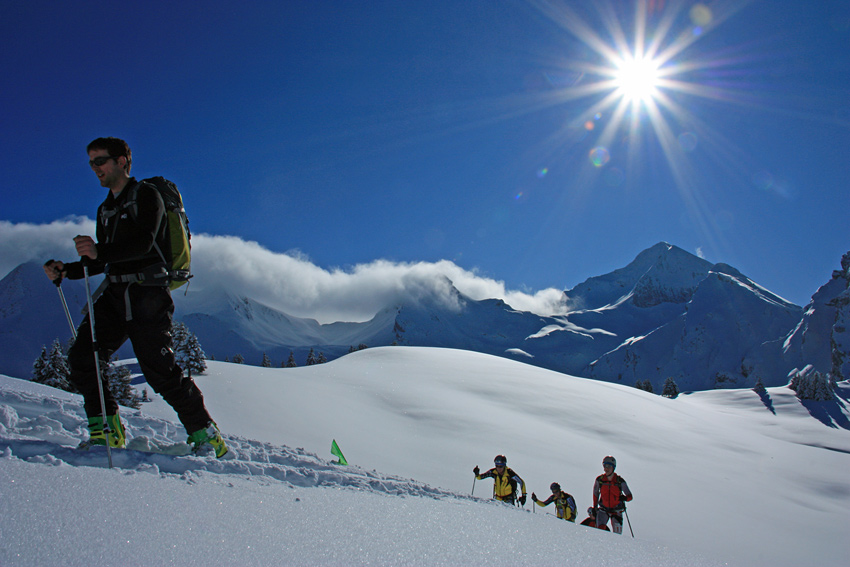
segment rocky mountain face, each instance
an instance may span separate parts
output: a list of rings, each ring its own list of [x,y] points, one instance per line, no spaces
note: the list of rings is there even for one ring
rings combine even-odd
[[[668,243],[660,243],[640,253],[631,264],[605,275],[593,277],[565,292],[564,299],[570,309],[566,315],[546,317],[515,310],[499,299],[473,300],[459,293],[448,279],[440,285],[441,295],[383,309],[368,322],[320,324],[314,320],[290,316],[239,294],[238,290],[217,291],[215,295],[199,293],[175,294],[176,319],[183,321],[198,337],[207,355],[222,360],[241,354],[249,364],[258,364],[265,353],[276,367],[293,353],[300,366],[311,349],[333,359],[360,345],[379,346],[395,344],[457,348],[503,356],[569,374],[630,385],[649,380],[657,392],[668,377],[674,378],[681,391],[752,386],[759,378],[767,386],[787,383],[790,370],[811,364],[816,370],[846,379],[850,370],[850,252],[842,260],[842,266],[803,309],[776,296],[726,264],[712,264]],[[23,264],[0,282],[0,372],[26,378],[41,347],[70,334],[54,287],[45,282],[40,266]],[[75,315],[86,305],[81,282],[66,282],[63,287]],[[122,356],[132,356],[125,346]]]

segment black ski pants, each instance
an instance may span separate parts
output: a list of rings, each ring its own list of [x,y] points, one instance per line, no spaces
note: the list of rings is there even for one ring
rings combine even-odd
[[[174,408],[181,422],[189,433],[205,428],[211,420],[204,404],[202,393],[191,378],[184,377],[182,369],[176,364],[172,343],[171,327],[174,307],[169,288],[162,286],[144,286],[136,284],[111,283],[93,306],[100,360],[105,361],[129,338],[139,364],[148,384]],[[89,319],[87,314],[77,330],[77,338],[69,351],[70,382],[83,394],[87,417],[100,416],[101,410]],[[104,393],[107,415],[114,415],[119,407],[105,382]]]

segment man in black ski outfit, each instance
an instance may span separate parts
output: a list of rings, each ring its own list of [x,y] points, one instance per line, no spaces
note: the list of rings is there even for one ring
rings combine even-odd
[[[127,143],[117,138],[98,138],[88,145],[89,165],[103,186],[110,190],[97,212],[96,240],[89,236],[78,236],[73,239],[81,261],[68,263],[50,260],[43,266],[49,279],[80,279],[84,277],[83,260],[87,263],[90,275],[105,273],[108,284],[93,308],[101,361],[105,361],[129,338],[147,383],[172,406],[189,434],[188,440],[196,450],[207,444],[212,445],[218,458],[228,450],[205,406],[202,393],[191,378],[187,377],[176,363],[172,345],[171,325],[174,307],[167,281],[145,277],[164,269],[164,262],[154,246],[155,241],[163,249],[169,249],[165,205],[157,189],[150,184],[138,184],[130,175],[132,155]],[[90,433],[89,443],[123,447],[125,442],[124,429],[118,414],[118,406],[107,385],[103,387],[107,416],[102,415],[89,320],[87,314],[77,331],[77,337],[69,352],[70,380],[83,395]],[[137,213],[133,216],[128,209],[130,193],[136,194]],[[109,427],[104,428],[104,417]]]

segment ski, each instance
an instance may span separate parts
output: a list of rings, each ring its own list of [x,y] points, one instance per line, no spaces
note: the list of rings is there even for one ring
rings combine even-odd
[[[172,443],[160,443],[144,436],[140,436],[132,438],[123,449],[147,453],[177,456],[200,455],[200,452],[193,451],[192,447],[186,443],[182,442]],[[77,450],[89,450],[96,447],[105,447],[105,445],[92,443],[88,440],[80,442],[77,446]]]

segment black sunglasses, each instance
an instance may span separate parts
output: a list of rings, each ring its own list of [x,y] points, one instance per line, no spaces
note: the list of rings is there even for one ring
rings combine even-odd
[[[112,159],[116,159],[122,156],[99,156],[89,161],[89,167],[93,167],[97,166],[98,167],[102,166]]]

